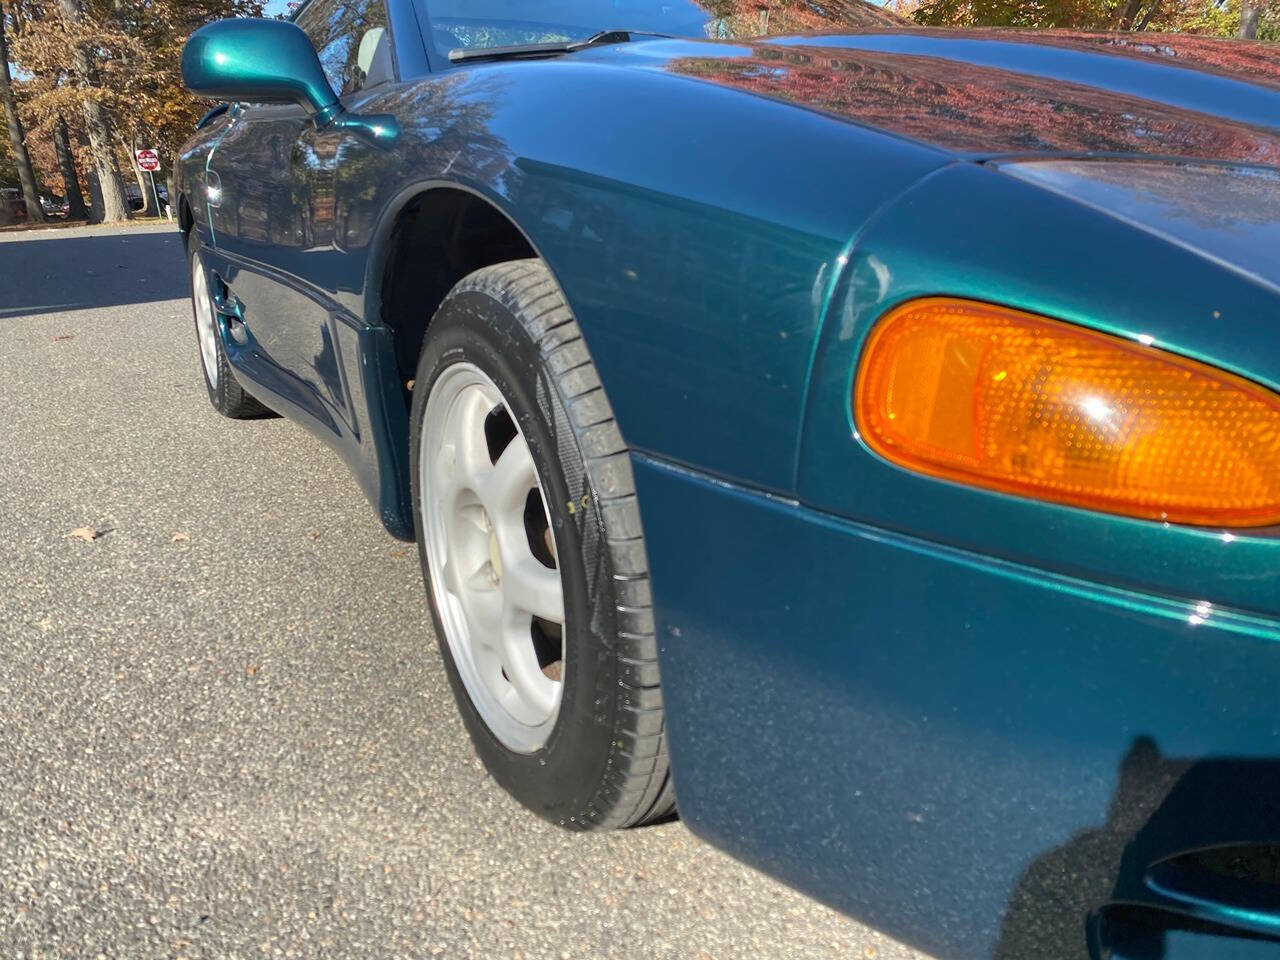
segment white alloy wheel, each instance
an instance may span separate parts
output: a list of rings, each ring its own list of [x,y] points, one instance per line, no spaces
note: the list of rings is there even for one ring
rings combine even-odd
[[[211,389],[216,391],[218,384],[218,359],[216,338],[217,332],[206,274],[198,254],[192,256],[192,289],[199,348],[204,369]]]
[[[563,691],[564,661],[564,592],[542,488],[529,447],[500,391],[489,377],[472,363],[460,362],[449,367],[434,383],[424,411],[419,454],[419,481],[426,556],[440,623],[465,690],[490,732],[514,753],[534,753],[544,745],[558,717]]]

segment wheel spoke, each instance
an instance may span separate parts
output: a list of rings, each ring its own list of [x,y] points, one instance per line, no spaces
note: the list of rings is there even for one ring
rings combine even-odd
[[[452,595],[461,599],[461,588],[459,582],[459,577],[456,560],[449,556],[445,563],[442,572],[442,577],[445,588]]]
[[[466,555],[459,551],[446,560],[443,572],[444,583],[447,591],[458,599],[473,622],[472,629],[477,642],[490,646],[496,646],[496,632],[500,626],[500,616],[502,608],[502,598],[494,580],[494,573],[488,560]]]
[[[502,588],[506,600],[516,609],[551,622],[563,624],[565,619],[562,587],[559,571],[544,566],[530,553],[503,566]]]
[[[465,588],[481,594],[495,592],[493,580],[494,574],[489,563],[486,561],[467,577]]]
[[[504,665],[502,661],[502,652],[500,646],[496,643],[472,644],[469,648],[469,654],[477,672],[486,684],[499,689],[505,684],[503,677]]]
[[[555,706],[559,684],[543,674],[537,660],[530,633],[530,625],[526,617],[516,616],[504,618],[502,652],[502,660],[507,678],[525,703],[541,712],[548,712]]]
[[[435,466],[435,481],[438,490],[451,492],[456,487],[458,449],[456,443],[443,443],[440,447]]]
[[[437,476],[441,493],[451,501],[456,500],[462,493],[471,493],[473,498],[478,479],[481,474],[471,462],[471,454],[466,443],[450,443],[441,447]]]
[[[522,516],[524,503],[529,491],[536,486],[536,475],[533,460],[526,444],[517,437],[511,441],[488,473],[479,479],[475,489],[486,509],[496,519],[517,512]]]
[[[482,477],[491,469],[484,437],[484,419],[495,404],[480,388],[472,387],[465,390],[457,397],[448,413],[447,440],[440,446],[438,480],[442,490],[452,495],[457,491],[475,491]]]
[[[484,509],[478,502],[464,502],[457,502],[455,513],[459,520],[464,521],[475,527],[480,533],[488,534],[489,527]]]

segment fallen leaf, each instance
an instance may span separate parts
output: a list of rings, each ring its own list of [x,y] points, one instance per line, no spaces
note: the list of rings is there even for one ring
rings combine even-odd
[[[191,538],[189,533],[179,531],[175,531],[172,535],[171,542],[189,542]]]
[[[246,675],[251,676],[256,675],[259,668],[256,666],[250,665],[245,667],[245,671]]]
[[[400,549],[395,549],[397,550],[392,550],[390,556],[393,558],[403,558],[407,555],[407,551]]]
[[[310,538],[313,540],[317,540],[321,538],[321,532],[310,532]]]
[[[70,340],[74,338],[74,336],[70,334],[60,334],[53,337],[54,342],[65,341]]]
[[[103,533],[91,527],[82,527],[74,530],[69,534],[70,537],[79,539],[85,542],[92,542],[101,537]]]

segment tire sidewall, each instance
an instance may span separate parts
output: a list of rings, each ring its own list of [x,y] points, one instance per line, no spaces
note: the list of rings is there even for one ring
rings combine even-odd
[[[614,648],[616,629],[611,568],[604,532],[579,449],[562,402],[535,342],[509,307],[486,292],[465,290],[449,295],[430,324],[417,371],[411,413],[411,488],[416,536],[436,634],[454,696],[477,751],[499,784],[544,818],[564,826],[586,825],[596,798],[606,786],[616,740],[619,683]],[[529,447],[545,494],[562,577],[566,614],[562,701],[556,723],[542,748],[531,754],[514,753],[496,738],[473,705],[453,659],[431,586],[423,518],[420,466],[423,415],[431,388],[450,366],[463,362],[475,364],[493,381],[505,399]]]

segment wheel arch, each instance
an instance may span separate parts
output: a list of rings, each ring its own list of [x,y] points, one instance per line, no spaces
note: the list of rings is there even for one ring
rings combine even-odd
[[[554,275],[555,269],[497,197],[471,186],[452,181],[429,181],[406,188],[387,206],[375,234],[365,276],[365,319],[388,328],[394,340],[397,371],[402,387],[414,375],[425,332],[437,308],[458,281],[478,269],[498,263],[538,257]]]
[[[190,204],[185,193],[179,194],[178,203],[178,220],[180,229],[183,234],[189,234],[194,224],[194,219]]]

